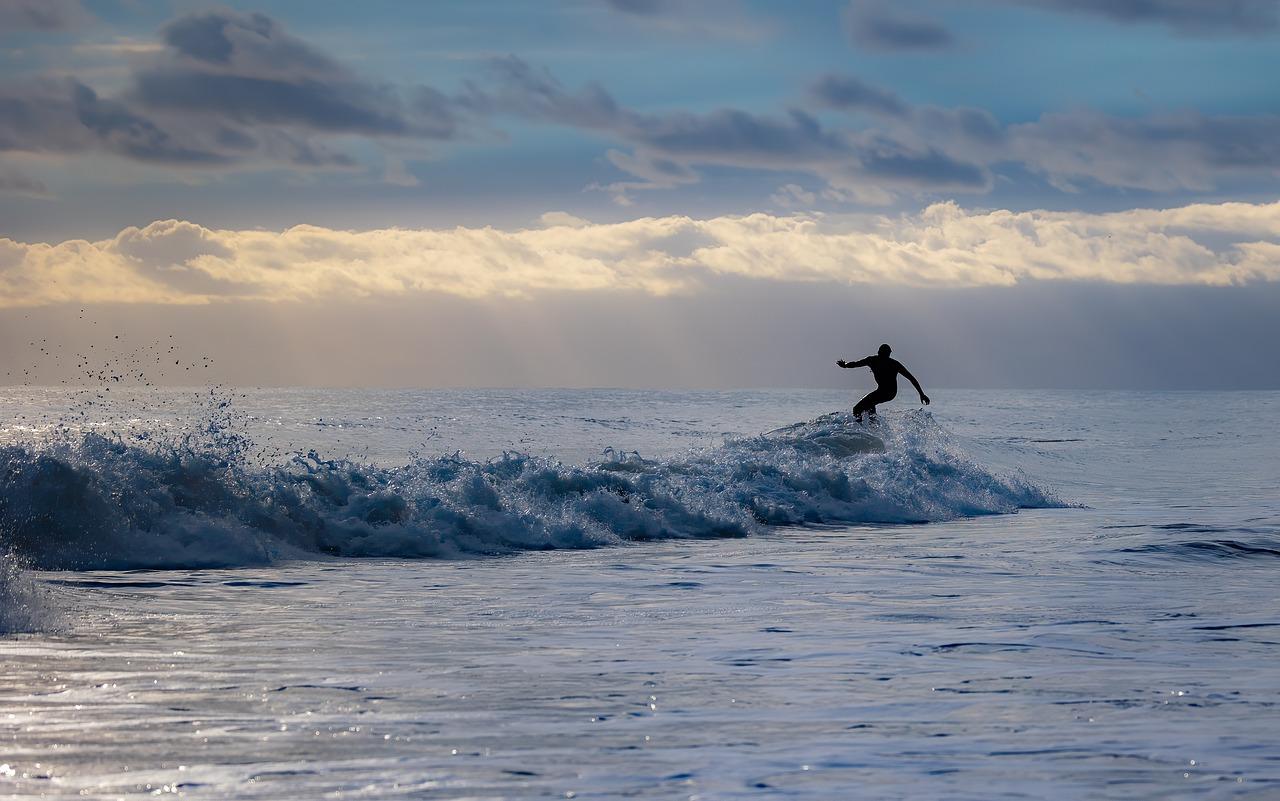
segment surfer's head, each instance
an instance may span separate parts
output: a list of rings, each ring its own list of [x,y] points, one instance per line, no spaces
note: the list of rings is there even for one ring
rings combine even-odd
[[[890,345],[886,344],[881,344],[878,350],[878,354],[883,357],[888,357],[891,353],[891,349]]]

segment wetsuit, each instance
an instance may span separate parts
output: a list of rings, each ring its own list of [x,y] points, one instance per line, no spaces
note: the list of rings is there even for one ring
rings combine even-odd
[[[849,365],[855,367],[866,366],[870,368],[878,387],[858,402],[853,411],[855,415],[860,416],[865,412],[875,414],[875,406],[896,398],[897,388],[897,375],[906,369],[896,360],[887,356],[873,355]]]

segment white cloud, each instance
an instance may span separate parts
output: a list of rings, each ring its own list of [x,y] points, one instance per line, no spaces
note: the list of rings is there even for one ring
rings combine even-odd
[[[771,202],[778,206],[785,208],[791,208],[812,207],[818,198],[815,194],[794,183],[789,183],[779,187],[770,197]]]
[[[931,286],[997,286],[1029,281],[1080,281],[1137,284],[1227,285],[1280,280],[1280,204],[1199,204],[1165,210],[1138,209],[1113,213],[970,211],[944,202],[912,215],[849,220],[809,215],[777,216],[763,213],[698,220],[680,215],[598,225],[558,212],[543,216],[541,227],[509,231],[490,228],[346,231],[303,225],[280,232],[208,229],[190,222],[164,221],[126,229],[110,240],[27,244],[0,238],[0,306],[109,302],[200,303],[240,299],[279,301],[391,296],[431,292],[471,298],[529,296],[548,291],[630,290],[656,295],[700,291],[722,276],[768,281]]]
[[[590,226],[591,224],[589,220],[561,211],[550,211],[542,214],[539,219],[542,224],[547,227],[561,226],[577,228]]]

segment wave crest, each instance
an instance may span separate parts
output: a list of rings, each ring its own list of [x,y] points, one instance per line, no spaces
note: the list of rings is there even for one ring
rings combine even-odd
[[[607,450],[599,460],[576,466],[514,452],[483,462],[455,454],[387,468],[305,454],[276,467],[253,466],[245,440],[216,431],[162,443],[89,435],[44,446],[10,446],[0,450],[0,539],[33,566],[52,569],[215,567],[261,564],[306,555],[432,557],[595,546],[656,538],[743,536],[765,525],[916,523],[1060,504],[1022,479],[992,474],[968,459],[927,412],[913,412],[863,429],[846,414],[835,414],[761,435],[659,461]]]

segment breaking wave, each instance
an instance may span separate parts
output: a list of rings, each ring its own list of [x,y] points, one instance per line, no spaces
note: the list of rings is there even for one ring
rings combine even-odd
[[[347,557],[444,557],[538,549],[578,548],[671,537],[738,537],[769,525],[916,523],[1058,505],[1058,500],[1019,478],[995,475],[971,461],[927,412],[914,412],[862,428],[843,413],[659,461],[607,449],[601,458],[577,466],[517,453],[479,462],[456,454],[389,468],[305,454],[268,468],[252,463],[247,442],[231,434],[191,435],[164,442],[85,434],[46,444],[0,447],[0,546],[33,567],[51,569],[195,568],[252,565],[322,554]]]

